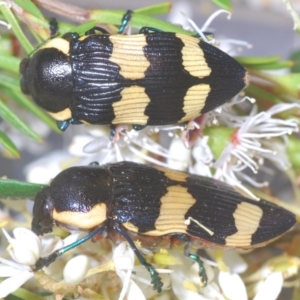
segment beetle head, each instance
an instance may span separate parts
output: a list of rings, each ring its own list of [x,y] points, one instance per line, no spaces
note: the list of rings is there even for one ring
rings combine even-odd
[[[54,48],[43,48],[39,50],[30,58],[23,59],[20,65],[20,85],[23,93],[31,95],[34,101],[41,107],[49,112],[58,113],[71,106],[73,94],[72,73],[72,68],[67,55],[58,49]]]
[[[34,205],[33,210],[32,231],[36,233],[38,235],[42,235],[46,233],[51,232],[54,225],[54,221],[52,216],[53,210],[53,201],[50,194],[50,187],[47,186],[42,189],[36,196]]]

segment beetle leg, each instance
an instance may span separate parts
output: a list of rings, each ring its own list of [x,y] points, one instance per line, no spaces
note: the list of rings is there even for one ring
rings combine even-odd
[[[106,233],[107,229],[105,225],[94,230],[87,235],[77,241],[74,242],[69,245],[66,246],[53,252],[53,253],[46,257],[39,258],[39,259],[36,263],[33,269],[34,272],[39,270],[55,261],[56,259],[68,251],[74,248],[98,235],[102,235]]]
[[[213,40],[214,38],[214,34],[211,32],[204,32],[206,31],[202,32],[205,37],[209,40]],[[200,34],[198,33],[197,33],[194,35],[191,36],[197,38],[201,39],[202,38]]]
[[[164,32],[161,30],[156,28],[150,27],[142,27],[139,32],[141,34],[147,34],[151,32]]]
[[[74,32],[69,32],[65,33],[62,37],[62,38],[67,40],[68,41],[78,40],[79,36],[78,33]]]
[[[82,124],[82,122],[74,118],[71,118],[70,121],[71,124],[76,124],[74,125]]]
[[[155,289],[160,293],[162,290],[163,283],[160,278],[158,273],[153,266],[146,261],[146,260],[139,251],[133,241],[127,233],[123,230],[122,225],[116,222],[113,227],[113,228],[121,234],[126,240],[127,241],[134,252],[140,263],[147,269],[150,274],[151,278],[151,284],[152,284],[154,289]]]
[[[66,120],[62,121],[58,121],[56,122],[57,124],[58,129],[62,131],[65,131],[68,127],[70,124],[70,120]]]
[[[204,288],[207,284],[207,276],[203,261],[200,259],[198,255],[190,253],[191,243],[190,239],[188,236],[184,236],[187,241],[187,243],[184,249],[184,253],[185,255],[193,260],[198,263],[199,269],[199,276]]]
[[[147,125],[132,125],[132,128],[137,131],[141,130],[147,127]]]
[[[94,161],[88,164],[91,166],[99,166],[99,162],[96,161]]]
[[[59,30],[58,23],[56,19],[57,18],[50,18],[49,21],[50,37],[50,38],[54,38],[57,34],[58,36]]]
[[[133,11],[129,10],[127,10],[127,11],[124,15],[121,21],[121,24],[118,31],[118,34],[122,34],[130,21],[132,16]]]
[[[73,118],[70,118],[72,119],[61,121],[57,121],[57,126],[61,131],[65,131],[71,123],[72,124],[81,124],[83,123]]]
[[[114,125],[110,125],[110,133],[109,138],[112,142],[113,141],[116,134],[116,126]]]
[[[96,26],[96,27],[91,28],[91,29],[85,32],[85,36],[86,35],[96,34],[96,31],[98,31],[104,34],[109,34],[109,32],[103,28],[99,27]]]

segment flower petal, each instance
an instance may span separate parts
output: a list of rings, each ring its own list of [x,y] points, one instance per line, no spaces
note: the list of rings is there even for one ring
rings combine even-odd
[[[147,300],[146,299],[142,291],[136,283],[130,278],[131,274],[131,271],[125,272],[119,271],[117,272],[123,284],[123,287],[119,297],[119,300],[120,300],[124,299],[125,295],[127,296],[126,299],[131,300],[139,299],[143,300]]]
[[[238,274],[235,273],[225,272],[220,271],[219,276],[219,283],[226,297],[232,300],[247,300],[248,298],[245,285],[241,278]]]
[[[20,272],[14,276],[7,279],[6,279],[0,283],[0,298],[4,298],[5,297],[16,290],[21,286],[28,280],[34,276],[34,273],[30,271],[22,271],[24,272]]]
[[[30,267],[20,264],[14,261],[8,260],[5,259],[0,257],[0,262],[1,262],[5,265],[9,266],[19,271],[24,271],[29,270],[29,271],[31,270]]]
[[[197,293],[190,290],[186,289],[185,284],[185,280],[188,280],[187,274],[184,273],[183,270],[186,271],[183,264],[179,266],[177,265],[171,267],[175,270],[174,272],[170,274],[171,280],[172,289],[174,293],[177,297],[179,299],[200,300],[203,300],[208,299],[203,296]]]
[[[184,144],[180,138],[176,136],[174,136],[171,142],[169,150],[169,156],[167,160],[167,164],[169,168],[175,169],[177,170],[186,171],[189,165],[190,165],[191,157],[191,149],[185,148]],[[178,156],[178,153],[180,153],[180,156]]]
[[[30,230],[26,228],[14,228],[13,232],[14,238],[10,237],[4,228],[2,228],[3,232],[5,236],[9,242],[11,244],[12,248],[8,250],[9,253],[14,260],[18,262],[29,266],[34,265],[41,254],[41,250],[42,248],[40,239]]]
[[[90,266],[90,261],[88,256],[84,255],[79,255],[69,260],[65,266],[63,273],[63,276],[66,283],[75,285],[81,282],[84,278]]]
[[[257,287],[258,292],[257,293],[253,300],[266,300],[264,299],[272,300],[276,300],[281,291],[283,284],[283,276],[281,272],[274,272],[269,275],[264,282],[260,282]]]
[[[0,265],[0,277],[11,277],[21,272],[17,269],[13,267],[7,265],[1,264]]]

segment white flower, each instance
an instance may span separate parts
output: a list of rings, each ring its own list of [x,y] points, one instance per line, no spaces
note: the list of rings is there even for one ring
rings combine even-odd
[[[0,258],[0,273],[0,277],[9,277],[0,283],[0,299],[15,291],[27,281],[35,275],[32,269],[40,257],[45,257],[57,249],[59,249],[73,242],[79,238],[79,233],[73,234],[62,240],[52,235],[45,236],[41,238],[37,236],[30,230],[26,228],[14,228],[13,233],[14,237],[9,236],[5,229],[2,229],[5,236],[10,244],[8,251],[13,261]],[[46,273],[51,272],[51,266],[44,269]]]
[[[11,257],[17,262],[24,265],[33,266],[40,257],[42,251],[42,247],[41,242],[37,235],[36,235],[31,231],[25,228],[15,228],[13,231],[14,238],[10,237],[4,228],[2,230],[4,234],[11,246],[11,250],[9,247],[8,251]]]
[[[0,298],[3,298],[7,296],[11,293],[13,292],[23,285],[23,284],[34,276],[34,274],[28,266],[26,269],[26,267],[16,263],[0,258],[0,262],[2,262],[2,264],[0,264],[0,277],[8,277],[7,279],[3,280],[0,284]]]
[[[190,165],[189,170],[189,172],[200,175],[210,177],[212,177],[211,168],[209,168],[213,165],[214,157],[210,148],[207,143],[208,141],[208,136],[204,136],[203,138],[198,138],[195,143],[192,149],[192,155],[195,160],[195,164],[194,165]]]
[[[266,159],[285,170],[289,167],[289,163],[286,153],[285,140],[288,134],[298,131],[298,122],[293,119],[284,120],[278,118],[274,118],[274,115],[292,109],[300,109],[300,105],[295,103],[291,104],[281,104],[275,105],[265,112],[257,113],[257,106],[253,106],[251,113],[247,116],[239,116],[230,108],[234,105],[240,104],[243,100],[247,99],[251,101],[253,99],[244,98],[241,100],[237,99],[223,106],[222,113],[218,114],[209,112],[209,116],[204,120],[207,124],[213,122],[217,118],[219,125],[224,125],[231,128],[236,128],[235,132],[232,136],[219,158],[214,162],[213,158],[207,148],[207,137],[199,138],[201,141],[196,141],[195,146],[197,150],[193,151],[193,156],[196,162],[190,170],[197,174],[201,174],[200,172],[203,165],[209,166],[215,168],[214,178],[225,181],[231,185],[236,186],[242,189],[252,197],[256,198],[251,192],[241,185],[240,180],[247,181],[255,187],[261,187],[266,186],[266,182],[258,183],[242,172],[249,167],[255,174]],[[206,171],[205,175],[209,177],[209,172]],[[198,153],[206,153],[202,156]]]
[[[219,118],[220,122],[234,128],[238,128],[236,134],[232,137],[232,141],[224,151],[220,158],[216,161],[215,166],[217,168],[228,161],[228,155],[232,155],[236,157],[240,164],[250,168],[255,173],[259,167],[258,164],[254,161],[253,157],[256,157],[257,160],[266,158],[275,162],[280,160],[277,153],[271,148],[264,147],[264,142],[273,137],[283,137],[294,132],[298,132],[298,124],[297,120],[291,119],[286,120],[274,118],[273,116],[284,111],[296,108],[300,109],[300,105],[295,103],[291,104],[280,104],[272,106],[268,111],[257,113],[257,106],[254,106],[249,116],[237,116],[223,111]],[[269,146],[269,143],[265,143]]]
[[[8,251],[11,256],[15,261],[11,261],[1,258],[0,259],[1,264],[0,265],[0,277],[9,277],[0,283],[0,298],[6,297],[9,294],[17,289],[22,285],[28,280],[34,276],[34,274],[31,269],[31,266],[33,266],[39,258],[41,254],[42,250],[42,245],[40,239],[31,231],[25,228],[16,228],[13,230],[14,238],[10,237],[6,231],[2,229],[4,234],[10,243],[11,247]]]
[[[253,300],[266,300],[264,299],[272,300],[276,300],[278,297],[281,291],[283,284],[283,276],[282,272],[274,272],[269,275],[265,280],[265,281],[259,283],[257,287],[257,293]]]
[[[69,284],[75,285],[81,282],[84,278],[87,272],[91,266],[91,262],[90,258],[86,255],[77,255],[68,261],[64,268],[63,272],[63,276],[66,283]]]
[[[114,140],[110,140],[107,134],[98,134],[104,131],[106,132],[107,128],[103,126],[97,126],[98,130],[94,129],[90,130],[91,127],[87,126],[88,131],[97,138],[87,144],[83,148],[83,144],[79,142],[77,144],[78,139],[73,139],[72,148],[72,152],[83,150],[90,162],[92,159],[96,160],[102,164],[126,160],[141,163],[149,162],[166,167],[168,165],[155,157],[159,157],[168,158],[170,154],[168,150],[154,140],[161,129],[165,129],[165,127],[157,127],[149,126],[144,129],[140,130],[129,129],[129,126],[121,125],[116,127],[116,133]],[[78,150],[75,150],[76,146]]]
[[[191,163],[191,149],[189,149],[184,145],[182,141],[178,136],[174,135],[169,148],[169,155],[167,159],[167,163],[169,168],[175,169],[181,171],[186,171]]]
[[[214,281],[215,277],[214,273],[215,273],[214,267],[217,267],[217,264],[211,261],[205,260],[203,258],[205,270],[208,278],[208,282],[207,286],[203,288],[203,284],[199,275],[199,267],[198,263],[189,258],[185,256],[182,250],[176,249],[171,249],[167,251],[179,261],[182,263],[169,266],[169,268],[174,271],[170,274],[171,280],[171,286],[172,290],[176,296],[180,299],[208,300],[216,299],[220,299],[224,300],[219,287]]]
[[[244,283],[241,277],[236,273],[227,272],[223,272],[221,271],[218,278],[220,286],[223,292],[228,299],[235,300],[247,300],[248,298],[246,288]]]
[[[113,250],[113,258],[116,270],[116,272],[120,278],[123,284],[123,287],[119,297],[120,300],[126,295],[128,299],[147,299],[152,298],[158,294],[157,290],[154,290],[151,281],[150,273],[148,271],[143,265],[134,266],[135,256],[133,249],[126,243],[128,242],[124,242],[119,245]],[[162,290],[168,289],[169,285],[170,276],[168,275],[173,271],[166,269],[161,269],[155,268],[159,275],[163,283]],[[153,253],[148,250],[143,248],[139,248],[139,251],[145,255],[150,255]]]
[[[119,298],[121,300],[125,298],[129,299],[142,299],[140,300],[146,299],[142,291],[135,282],[131,279],[132,273],[134,267],[134,263],[135,255],[132,249],[128,246],[127,242],[123,242],[117,246],[113,251],[113,259],[115,267],[115,271],[122,281],[123,285]]]
[[[272,300],[277,298],[281,291],[284,286],[284,280],[291,277],[294,278],[298,274],[300,267],[300,261],[299,257],[283,254],[272,258],[267,261],[260,269],[244,278],[245,283],[249,284],[255,295],[253,300],[257,300],[268,299]],[[298,284],[298,280],[287,282],[287,287],[296,287]]]

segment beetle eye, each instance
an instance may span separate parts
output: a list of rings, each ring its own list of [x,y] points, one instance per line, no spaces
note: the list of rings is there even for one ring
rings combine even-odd
[[[25,58],[21,61],[20,66],[20,84],[21,90],[23,93],[28,95],[29,93],[29,92],[26,81],[26,73],[27,67],[29,63],[30,59],[29,58]]]
[[[53,201],[50,195],[50,187],[46,187],[40,191],[37,195],[35,199],[35,203],[33,209],[33,213],[34,217],[32,221],[32,229],[37,235],[41,235],[52,231],[53,224],[54,224],[52,216],[53,206]]]
[[[47,203],[49,201],[44,201],[47,202],[41,208],[40,206],[39,215],[41,219],[39,223],[40,225],[43,229],[43,233],[46,233],[52,230],[53,225],[53,221],[51,216],[52,214],[52,204],[50,207],[49,203]]]

